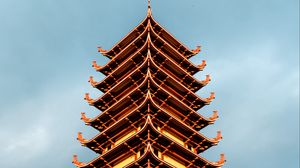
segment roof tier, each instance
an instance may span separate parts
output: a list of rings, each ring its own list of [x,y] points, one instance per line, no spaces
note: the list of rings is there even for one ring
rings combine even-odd
[[[102,54],[109,57],[110,58],[112,58],[118,54],[128,46],[133,40],[134,39],[140,35],[147,27],[148,22],[154,27],[154,31],[158,34],[174,48],[178,50],[184,57],[188,58],[200,52],[200,48],[198,45],[196,49],[192,50],[191,50],[182,43],[178,41],[175,37],[159,24],[153,17],[150,10],[150,12],[148,12],[147,17],[140,23],[130,32],[123,38],[118,42],[109,50],[103,50],[100,46],[99,50]]]
[[[156,34],[151,25],[152,24],[147,24],[148,30],[149,31],[145,30],[127,46],[110,61],[105,65],[101,67],[102,66],[99,66],[94,63],[94,67],[99,71],[106,75],[108,75],[118,68],[121,64],[129,60],[130,60],[143,50],[147,42],[152,43],[153,47],[158,48],[156,49],[160,51],[167,54],[169,58],[174,61],[182,68],[187,72],[193,75],[194,74],[199,71],[203,69],[205,65],[205,62],[200,65],[196,66],[180,53],[178,49],[173,48],[170,44],[157,34]],[[148,40],[151,39],[153,40]]]
[[[192,82],[187,78],[183,78],[179,79],[174,77],[167,69],[164,70],[157,65],[153,60],[149,54],[142,64],[137,67],[134,71],[130,73],[124,78],[109,89],[104,95],[97,99],[93,101],[92,105],[97,105],[102,110],[104,110],[116,102],[122,97],[133,90],[135,88],[143,81],[144,77],[146,77],[147,69],[149,69],[149,75],[156,83],[176,97],[181,100],[189,106],[196,110],[202,107],[201,104],[209,103],[208,99],[203,99],[199,97],[193,92],[181,83],[186,83],[191,82],[192,87],[194,82],[195,84],[200,83],[204,86],[208,83],[210,79],[208,75],[204,81],[197,81]],[[92,85],[96,87],[100,85],[93,81],[91,77],[90,81]]]
[[[92,119],[86,117],[84,112],[82,115],[82,120],[88,125],[90,125],[100,131],[107,129],[113,124],[125,116],[135,111],[136,111],[140,112],[139,108],[143,107],[147,102],[147,101],[163,110],[164,112],[172,114],[179,120],[180,120],[186,124],[190,127],[198,131],[200,130],[209,124],[212,124],[218,117],[217,111],[214,111],[214,112],[211,117],[207,118],[194,111],[190,111],[186,116],[184,116],[186,113],[180,116],[175,112],[169,109],[164,109],[156,103],[153,99],[153,95],[149,92],[143,101],[137,100],[139,101],[134,102],[135,106],[129,108],[123,111],[118,112],[113,110],[107,110]]]
[[[101,114],[94,118],[93,121],[100,121],[101,125],[97,124],[100,130],[106,127],[104,126],[110,124],[108,123],[114,122],[119,119],[118,116],[121,116],[129,112],[135,108],[141,103],[145,96],[145,95],[149,90],[152,95],[152,99],[156,102],[162,107],[169,111],[182,120],[195,121],[188,124],[191,125],[195,125],[200,130],[199,124],[193,122],[199,122],[199,118],[204,118],[199,114],[195,111],[194,104],[188,105],[166,90],[161,86],[155,82],[151,75],[150,70],[148,70],[146,76],[142,77],[143,81],[133,89],[129,92],[121,97],[117,100],[110,106],[104,106],[103,103],[104,100],[99,101],[90,99],[91,98],[86,98],[90,104],[98,108],[98,109],[105,110]],[[199,99],[199,106],[196,106],[196,109],[202,107],[210,102],[210,98],[208,98],[203,100]]]
[[[147,118],[142,128],[134,134],[115,147],[88,163],[78,165],[78,167],[89,167],[93,166],[98,167],[113,166],[116,160],[116,156],[120,157],[125,155],[129,156],[133,154],[136,155],[138,151],[144,148],[150,144],[156,149],[162,153],[168,155],[172,155],[178,159],[182,162],[187,166],[203,166],[218,167],[224,163],[217,163],[211,162],[194,153],[171,139],[167,136],[161,133],[155,126],[150,115],[147,115]],[[181,155],[176,154],[176,151],[181,151]]]
[[[82,142],[81,143],[98,153],[101,154],[109,144],[113,144],[121,136],[126,134],[130,130],[137,130],[142,124],[146,115],[151,115],[156,126],[161,129],[167,129],[174,133],[181,138],[184,143],[187,143],[198,153],[202,152],[212,146],[217,144],[220,139],[220,135],[217,136],[217,138],[213,138],[211,139],[206,137],[183,122],[169,113],[165,111],[149,99],[146,99],[144,103],[142,104],[136,109],[127,114],[94,137],[90,140],[85,140],[82,138],[80,138],[81,134],[80,132],[78,139]],[[213,123],[215,119],[210,119],[210,123],[205,123],[208,124]]]

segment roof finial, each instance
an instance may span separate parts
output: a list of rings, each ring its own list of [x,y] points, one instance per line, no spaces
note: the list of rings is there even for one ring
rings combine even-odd
[[[148,13],[147,11],[148,18],[151,14],[151,0],[148,0]]]
[[[151,0],[148,0],[148,8],[151,8]]]

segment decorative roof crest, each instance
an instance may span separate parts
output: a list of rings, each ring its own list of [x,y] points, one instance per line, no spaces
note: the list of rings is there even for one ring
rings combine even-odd
[[[98,65],[96,61],[95,60],[92,62],[92,66],[96,71],[97,69],[97,71],[101,69],[102,67]]]
[[[203,62],[199,65],[198,66],[199,69],[202,70],[204,69],[206,65],[206,61],[204,60],[201,61]]]
[[[217,131],[217,136],[214,138],[212,138],[216,141],[219,141],[223,138],[222,137],[221,131]]]
[[[213,113],[211,117],[208,119],[212,120],[215,120],[219,117],[218,112],[216,109],[214,112],[213,110]]]
[[[78,167],[86,165],[82,162],[79,162],[78,160],[78,156],[77,155],[73,155],[73,158],[72,163],[76,166]]]
[[[90,99],[89,93],[86,93],[84,99],[90,104],[94,103],[94,101],[91,97]]]
[[[151,10],[151,0],[148,0],[148,7],[147,16],[150,17],[152,13]]]
[[[85,122],[90,122],[91,119],[86,117],[85,112],[81,112],[81,120],[83,120]]]
[[[201,50],[201,46],[196,46],[196,49],[191,50],[194,54],[198,54]]]
[[[82,133],[80,132],[78,132],[77,139],[79,141],[82,143],[85,143],[87,140],[83,138]]]
[[[210,75],[206,75],[206,78],[201,82],[204,83],[205,85],[208,84],[211,80]]]
[[[93,87],[97,84],[96,80],[95,82],[93,76],[90,76],[88,81]]]
[[[220,164],[222,165],[226,162],[225,155],[226,154],[220,154],[220,160],[215,163]]]
[[[206,102],[209,103],[214,99],[215,99],[215,93],[213,92],[211,92],[209,97],[204,100],[208,101]]]

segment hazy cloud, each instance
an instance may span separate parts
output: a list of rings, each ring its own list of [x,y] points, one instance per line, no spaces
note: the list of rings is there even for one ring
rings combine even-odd
[[[86,138],[92,138],[97,132],[80,121],[80,112],[85,111],[90,118],[100,113],[82,100],[85,92],[90,92],[92,97],[100,96],[101,92],[91,88],[87,82],[88,76],[93,75],[98,81],[104,77],[91,68],[91,61],[96,59],[99,64],[105,64],[108,60],[97,53],[96,46],[110,47],[142,20],[146,13],[146,1],[101,1],[93,0],[85,2],[67,0],[59,1],[47,0],[43,1],[31,0],[27,1],[12,0],[8,1],[0,1],[0,86],[1,90],[0,105],[0,167],[11,168],[53,167],[72,167],[71,160],[73,154],[78,154],[80,159],[87,162],[97,155],[79,144],[76,139],[77,132],[81,130]],[[154,17],[168,30],[191,48],[199,44],[203,45],[203,52],[191,59],[196,65],[203,59],[207,60],[208,65],[204,71],[195,75],[199,79],[203,79],[205,74],[211,74],[212,82],[198,93],[203,97],[208,96],[210,91],[216,91],[216,99],[211,105],[199,110],[202,115],[209,116],[214,109],[220,110],[220,118],[215,124],[200,131],[209,137],[214,137],[217,130],[222,130],[224,138],[219,145],[201,154],[211,160],[217,160],[220,153],[225,152],[228,162],[224,167],[237,168],[269,167],[276,168],[286,167],[293,168],[299,167],[299,14],[299,2],[295,0],[287,2],[283,0],[249,1],[230,0],[200,1],[196,0],[178,1],[152,1]]]

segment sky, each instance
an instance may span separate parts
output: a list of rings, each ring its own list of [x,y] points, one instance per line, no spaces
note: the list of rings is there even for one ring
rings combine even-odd
[[[81,131],[87,140],[98,133],[92,128],[84,125],[80,118],[80,112],[85,111],[89,118],[101,113],[83,101],[84,93],[89,92],[93,98],[101,96],[101,92],[91,87],[87,81],[91,74],[99,81],[104,78],[102,74],[95,72],[91,65],[92,60],[97,60],[98,64],[103,65],[109,60],[97,52],[97,46],[109,49],[146,17],[147,0],[90,0],[86,1],[76,0],[0,0],[0,168],[38,168],[57,168],[74,167],[71,162],[72,154],[78,154],[79,160],[87,162],[96,157],[94,152],[84,147],[76,140],[77,132]],[[218,160],[220,153],[225,153],[227,161],[223,168],[284,168],[299,168],[299,0],[162,0],[164,1],[152,0],[152,11],[155,19],[179,40],[190,48],[201,45],[202,52],[190,59],[197,65],[204,59],[208,62],[205,70],[194,75],[198,79],[204,79],[206,74],[211,74],[212,82],[198,93],[202,97],[207,97],[211,91],[216,91],[216,99],[198,112],[205,116],[209,116],[212,110],[219,110],[220,118],[213,124],[200,132],[209,137],[215,137],[217,130],[221,130],[224,137],[220,144],[204,152],[202,156],[213,161]]]

